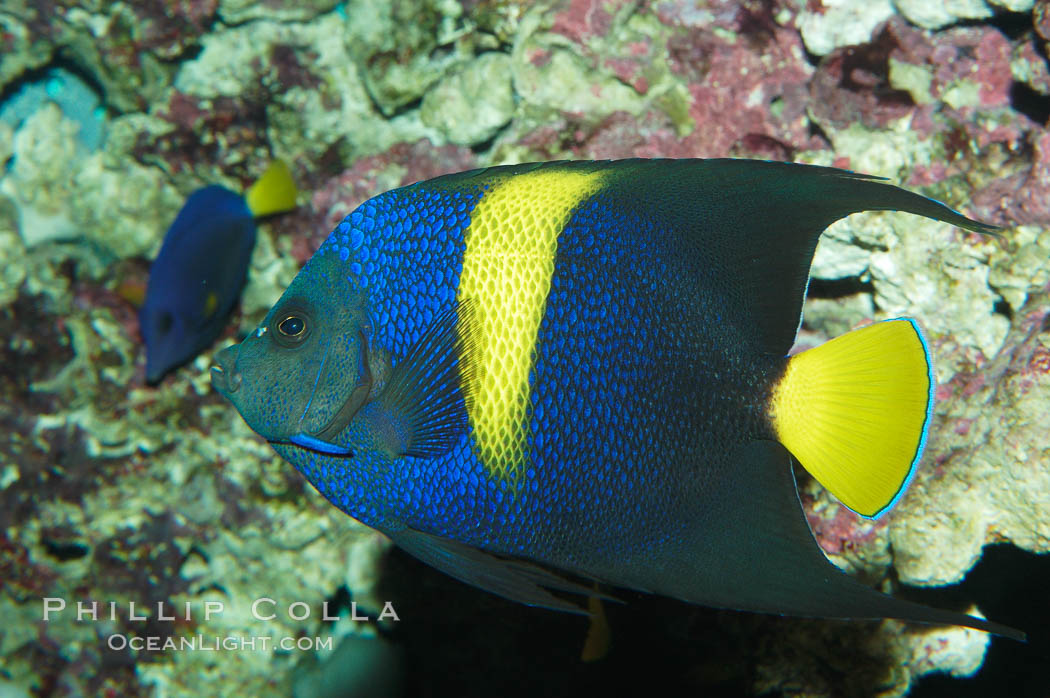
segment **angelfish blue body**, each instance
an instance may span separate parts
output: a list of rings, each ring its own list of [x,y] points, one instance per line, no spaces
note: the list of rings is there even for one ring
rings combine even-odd
[[[839,617],[891,617],[966,625],[1008,634],[1016,632],[977,618],[919,606],[881,594],[852,580],[824,559],[799,507],[787,450],[778,441],[769,412],[771,396],[785,374],[817,239],[827,224],[857,210],[899,209],[983,231],[984,227],[927,198],[838,169],[740,160],[641,161],[524,164],[446,176],[375,196],[346,217],[310,260],[256,331],[218,356],[212,382],[264,438],[332,503],[421,558],[458,578],[525,603],[563,609],[574,607],[548,589],[586,593],[591,589],[560,578],[557,571],[715,606],[788,614]]]

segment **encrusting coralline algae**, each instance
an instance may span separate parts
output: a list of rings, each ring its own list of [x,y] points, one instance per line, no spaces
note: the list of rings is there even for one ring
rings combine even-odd
[[[275,157],[290,163],[302,193],[297,211],[262,224],[241,308],[215,351],[253,328],[333,225],[362,201],[383,190],[440,174],[491,164],[565,158],[742,156],[826,164],[881,175],[1004,228],[1000,237],[981,237],[907,216],[863,213],[834,226],[817,249],[813,287],[827,290],[808,302],[799,345],[813,345],[863,322],[908,314],[924,327],[934,357],[939,399],[928,448],[911,491],[892,514],[875,523],[854,517],[809,480],[799,484],[814,534],[834,561],[871,584],[945,584],[960,581],[988,542],[1010,542],[1032,552],[1050,550],[1050,424],[1050,231],[1050,77],[1045,58],[1050,2],[659,1],[313,3],[198,0],[167,3],[7,2],[0,11],[0,107],[30,87],[45,95],[54,74],[98,100],[101,141],[85,140],[84,116],[52,95],[15,119],[0,121],[0,312],[8,329],[0,358],[0,532],[0,688],[15,691],[165,695],[288,691],[314,651],[138,652],[106,648],[113,635],[328,637],[374,633],[383,598],[374,588],[385,543],[323,501],[209,389],[209,352],[154,388],[146,388],[136,303],[164,232],[188,193],[209,183],[241,191]],[[749,648],[748,668],[726,669],[737,687],[812,695],[903,695],[920,675],[941,670],[963,677],[979,670],[989,639],[965,629],[804,621],[712,614],[714,625],[677,639],[702,648],[706,632]],[[77,623],[72,612],[40,624],[42,597],[117,602],[117,620]],[[499,618],[432,606],[427,611],[483,645]],[[322,622],[321,605],[343,589],[374,612],[370,622]],[[131,601],[141,607],[190,602],[199,612],[183,623],[129,620]],[[560,677],[529,673],[515,656],[504,669],[531,687],[556,683]],[[276,620],[259,621],[250,608],[261,595],[278,601]],[[727,680],[705,665],[689,685],[694,691]],[[314,611],[301,621],[285,612],[298,600]],[[562,633],[583,635],[585,623],[566,617]],[[225,611],[204,620],[204,602],[224,601]]]

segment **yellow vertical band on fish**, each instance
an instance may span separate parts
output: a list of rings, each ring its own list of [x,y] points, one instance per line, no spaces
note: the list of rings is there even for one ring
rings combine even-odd
[[[493,476],[512,481],[519,480],[525,463],[529,393],[529,376],[535,358],[535,346],[553,275],[558,237],[578,204],[601,188],[601,174],[560,170],[541,170],[498,182],[475,205],[467,231],[458,298],[472,300],[476,336],[466,343],[475,370],[464,386],[468,413],[479,458]]]

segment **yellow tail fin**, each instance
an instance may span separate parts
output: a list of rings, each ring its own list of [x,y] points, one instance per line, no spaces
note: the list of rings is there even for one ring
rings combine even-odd
[[[297,191],[287,164],[280,160],[275,160],[245,194],[245,199],[250,210],[256,218],[290,210],[295,208]]]
[[[911,320],[904,318],[869,325],[790,358],[784,376],[774,390],[770,414],[779,440],[823,486],[845,505],[865,517],[876,518],[894,505],[905,489],[922,454],[933,403],[933,376],[929,353],[918,326]]]

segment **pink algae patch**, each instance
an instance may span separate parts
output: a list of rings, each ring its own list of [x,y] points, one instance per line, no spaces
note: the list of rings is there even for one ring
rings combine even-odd
[[[629,85],[641,94],[645,94],[649,87],[648,82],[640,73],[645,64],[636,60],[625,58],[609,58],[604,60],[604,65],[612,71],[617,77],[621,81]]]
[[[1040,344],[1033,352],[1028,362],[1027,369],[1028,373],[1045,374],[1050,374],[1050,350]]]
[[[550,62],[553,53],[549,50],[538,48],[532,48],[527,51],[528,60],[534,67],[542,67],[546,65]]]
[[[641,41],[631,42],[627,44],[628,53],[632,56],[638,57],[641,56],[648,55],[650,51],[650,43],[647,39],[646,41]]]
[[[714,157],[730,155],[737,146],[749,150],[752,143],[767,151],[770,138],[784,147],[772,149],[774,157],[790,156],[792,150],[800,148],[820,149],[825,146],[822,141],[810,133],[806,110],[809,99],[808,83],[813,71],[806,62],[800,38],[796,32],[776,26],[759,46],[744,41],[732,43],[704,29],[695,30],[671,40],[668,47],[672,70],[689,80],[688,89],[691,99],[689,111],[695,130],[688,140],[695,156]]]
[[[567,37],[579,43],[583,43],[590,38],[605,36],[612,27],[614,13],[627,4],[627,0],[569,0],[567,8],[555,16],[551,31]]]
[[[993,181],[972,195],[972,203],[975,210],[982,219],[998,225],[1021,224],[1050,224],[1050,133],[1040,129],[1029,136],[1033,151],[1032,164],[1030,170],[1005,176]]]
[[[348,169],[328,181],[314,192],[310,203],[319,221],[318,234],[324,236],[358,205],[371,197],[397,187],[447,174],[470,169],[477,166],[476,158],[469,148],[450,145],[435,147],[427,139],[411,143],[400,143],[379,154],[360,158]]]
[[[928,166],[921,164],[915,166],[907,182],[907,186],[917,187],[928,186],[941,181],[947,177],[948,173],[948,167],[943,163],[937,162]]]
[[[832,503],[820,512],[814,512],[812,508],[813,502],[811,497],[803,495],[802,499],[808,522],[818,543],[826,553],[836,555],[871,542],[876,538],[880,530],[887,526],[887,517],[874,521],[861,517],[838,503]]]

